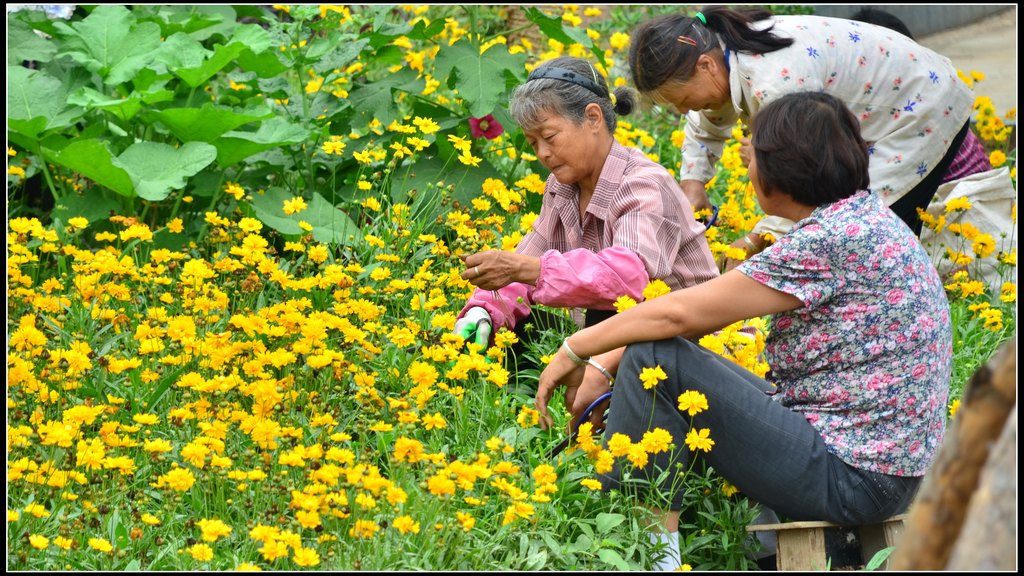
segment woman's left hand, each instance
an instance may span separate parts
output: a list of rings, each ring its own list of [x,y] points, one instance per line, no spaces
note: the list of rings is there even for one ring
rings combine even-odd
[[[482,290],[497,290],[515,282],[530,284],[535,284],[540,272],[540,259],[502,250],[487,250],[466,256],[460,256],[466,266],[466,270],[460,276]]]

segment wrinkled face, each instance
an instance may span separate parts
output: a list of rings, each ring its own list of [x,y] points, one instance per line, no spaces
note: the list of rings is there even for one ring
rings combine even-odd
[[[595,136],[589,122],[585,118],[582,125],[578,126],[568,119],[553,113],[546,113],[537,124],[529,129],[524,129],[524,134],[541,164],[551,172],[562,184],[574,184],[591,175],[594,166]]]

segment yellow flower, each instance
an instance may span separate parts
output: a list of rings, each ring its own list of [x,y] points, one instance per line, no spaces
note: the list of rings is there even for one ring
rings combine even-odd
[[[958,197],[950,200],[945,203],[944,213],[948,213],[956,211],[963,211],[970,210],[972,206],[971,202],[965,197]]]
[[[539,412],[536,410],[525,405],[521,409],[516,422],[523,428],[529,428],[535,426],[539,423]]]
[[[629,34],[621,32],[614,32],[609,39],[609,44],[615,51],[621,51],[628,47],[630,40]]]
[[[232,528],[218,519],[202,519],[197,523],[201,528],[203,540],[209,542],[213,542],[223,536],[227,536],[232,532]]]
[[[306,209],[307,205],[303,197],[294,197],[283,202],[283,210],[285,214],[291,215],[302,211]]]
[[[412,533],[417,534],[420,532],[420,523],[413,520],[412,516],[405,515],[395,518],[392,523],[392,526],[401,533],[404,534]]]
[[[612,437],[608,442],[608,452],[613,456],[617,457],[625,455],[629,452],[632,442],[629,436],[621,433],[614,433]]]
[[[955,399],[948,405],[948,409],[949,417],[954,418],[960,406],[961,400],[959,399]]]
[[[1000,150],[994,150],[990,155],[990,161],[993,167],[998,167],[1003,165],[1007,160],[1006,154]]]
[[[659,279],[652,279],[642,293],[646,301],[668,293],[671,291],[670,287],[663,281]]]
[[[585,478],[580,481],[580,484],[589,489],[595,491],[601,491],[602,486],[599,480],[591,478]]]
[[[213,557],[213,550],[208,544],[202,543],[196,543],[188,549],[189,553],[195,560],[202,561],[210,561]]]
[[[31,546],[37,549],[45,549],[49,544],[49,540],[45,537],[37,534],[33,534],[29,536],[29,542]]]
[[[645,389],[650,389],[657,385],[658,382],[667,379],[667,375],[659,365],[652,368],[646,367],[639,373],[639,378]]]
[[[80,229],[85,229],[88,225],[88,220],[83,217],[74,217],[68,219],[68,224],[75,228]]]
[[[234,197],[236,200],[241,201],[245,194],[245,189],[236,183],[230,182],[225,186],[224,192]]]
[[[32,503],[24,508],[24,512],[28,513],[37,518],[47,517],[51,514],[46,510],[45,507],[37,503]]]
[[[456,512],[456,516],[464,531],[469,532],[473,527],[475,525],[476,519],[468,513],[459,511],[461,512]]]
[[[442,429],[447,427],[446,421],[440,413],[435,413],[432,415],[424,415],[421,420],[423,426],[425,430]]]
[[[655,429],[645,432],[640,443],[648,453],[654,454],[668,451],[673,441],[672,434],[661,428],[655,428]]]
[[[630,446],[627,457],[634,466],[638,468],[644,467],[648,462],[648,455],[644,448],[641,444],[635,444]]]
[[[698,391],[688,390],[679,396],[678,401],[678,410],[687,412],[691,417],[704,410],[708,409],[707,397]]]
[[[633,299],[626,295],[618,297],[614,304],[616,312],[622,312],[636,305],[638,303]]]
[[[708,428],[704,428],[699,431],[693,428],[691,428],[688,433],[685,441],[691,451],[701,450],[709,453],[715,442],[709,437],[710,431]]]
[[[313,549],[303,547],[295,550],[293,558],[296,564],[303,567],[320,565],[320,558],[318,552]]]
[[[89,547],[101,552],[107,553],[111,552],[113,548],[110,542],[105,539],[101,538],[97,538],[89,538],[88,543]]]
[[[723,480],[722,484],[721,489],[723,493],[726,497],[730,497],[738,492],[738,488],[732,485],[728,482]]]

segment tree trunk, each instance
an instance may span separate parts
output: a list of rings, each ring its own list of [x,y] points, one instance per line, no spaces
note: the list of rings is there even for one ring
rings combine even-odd
[[[952,550],[951,559],[945,570],[964,571],[1016,571],[1016,536],[1017,462],[1016,458],[1017,436],[1017,412],[1014,408],[998,441],[993,447],[991,456],[981,474],[978,488],[971,500],[960,536]]]
[[[942,570],[947,566],[953,546],[959,537],[970,500],[977,488],[981,471],[990,454],[990,446],[999,436],[1006,424],[1008,415],[1015,405],[1016,379],[1016,344],[1014,339],[1003,345],[989,363],[979,368],[965,388],[960,407],[910,509],[901,542],[893,552],[889,569],[900,571],[911,570]]]

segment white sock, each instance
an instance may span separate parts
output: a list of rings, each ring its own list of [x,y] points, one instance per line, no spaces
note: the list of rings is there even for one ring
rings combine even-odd
[[[649,532],[649,536],[653,544],[661,543],[666,544],[662,554],[654,563],[653,569],[660,571],[674,571],[681,566],[681,559],[679,547],[679,533],[676,531],[667,533]]]

